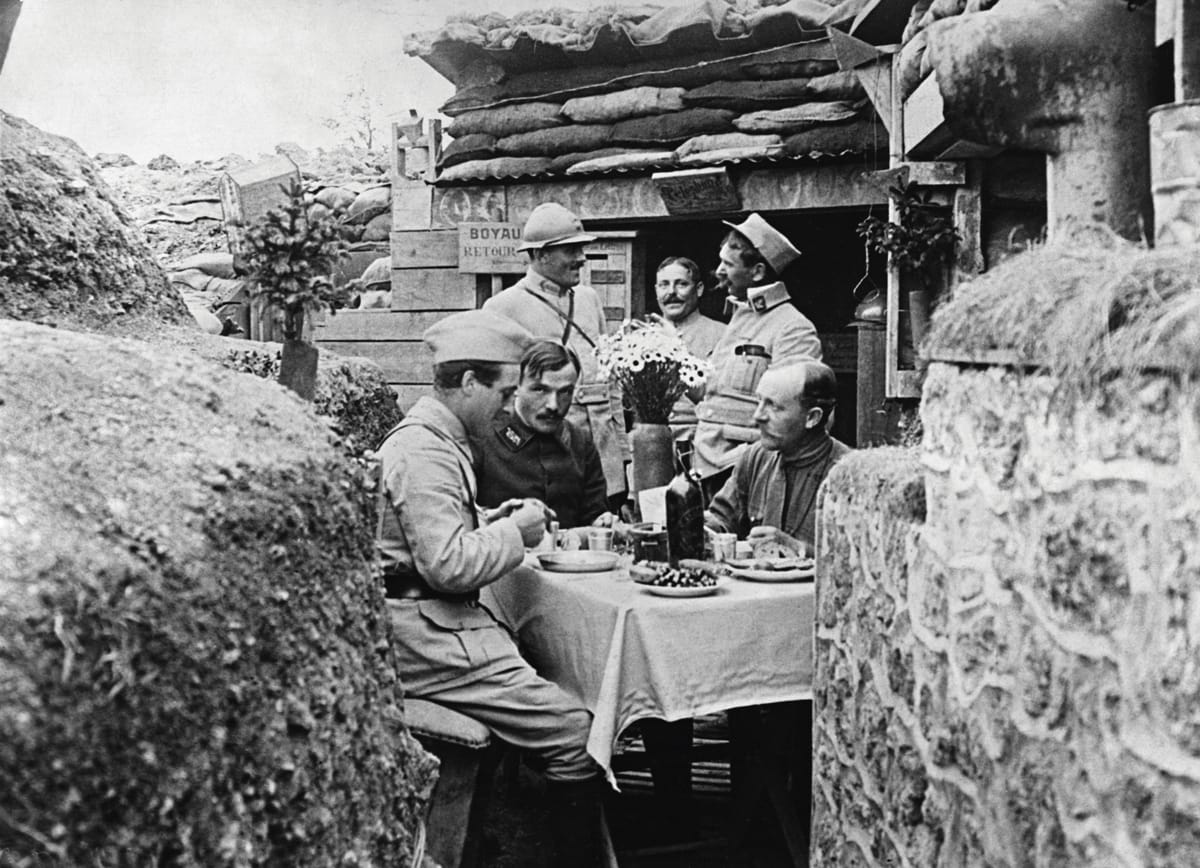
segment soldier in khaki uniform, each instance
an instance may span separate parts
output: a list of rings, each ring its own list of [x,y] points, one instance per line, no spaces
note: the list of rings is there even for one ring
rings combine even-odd
[[[479,516],[468,434],[483,432],[501,412],[510,410],[518,381],[518,363],[531,335],[513,321],[482,310],[450,315],[426,331],[424,338],[434,353],[434,396],[421,398],[379,447],[382,470],[380,524],[377,537],[402,682],[408,695],[432,700],[479,720],[503,740],[537,754],[545,764],[560,865],[593,866],[601,859],[600,769],[585,751],[591,716],[580,701],[538,675],[519,654],[511,636],[478,601],[478,589],[508,574],[542,538],[548,512],[537,500],[510,500],[485,516]]]
[[[693,467],[705,481],[705,492],[710,498],[727,479],[740,455],[760,436],[753,418],[758,402],[755,390],[766,369],[801,360],[821,361],[821,345],[814,325],[792,305],[787,286],[778,278],[783,269],[800,255],[800,251],[758,214],[751,214],[742,224],[726,223],[732,228],[722,244],[717,275],[727,292],[734,312],[710,358],[713,370],[704,386],[690,397],[703,399],[697,407],[697,424],[692,457]]]
[[[597,363],[593,353],[597,339],[606,332],[605,311],[596,290],[579,283],[586,244],[596,237],[585,233],[578,217],[557,203],[543,203],[535,208],[525,224],[520,250],[527,251],[530,257],[527,273],[519,282],[484,302],[483,309],[504,315],[524,325],[536,338],[559,341],[574,350],[581,362],[581,372],[567,419],[590,434],[601,458],[610,504],[618,504],[626,488],[625,465],[628,454],[620,392],[598,378]]]

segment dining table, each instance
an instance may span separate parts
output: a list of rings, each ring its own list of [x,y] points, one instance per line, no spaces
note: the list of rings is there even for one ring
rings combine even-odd
[[[723,577],[711,595],[690,597],[660,596],[632,579],[626,563],[606,572],[572,573],[545,571],[531,554],[517,569],[483,590],[481,601],[516,634],[522,650],[539,673],[580,698],[593,715],[587,749],[615,785],[611,764],[616,740],[629,725],[644,718],[678,721],[738,708],[812,699],[814,592],[813,581],[765,582]]]

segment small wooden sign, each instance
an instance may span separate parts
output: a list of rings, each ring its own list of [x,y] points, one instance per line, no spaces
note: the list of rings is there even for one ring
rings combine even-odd
[[[527,254],[517,250],[522,238],[522,225],[505,222],[466,222],[458,224],[458,271],[466,273],[525,273],[528,262]]]
[[[300,170],[288,156],[280,155],[242,168],[226,172],[219,180],[219,192],[230,251],[236,255],[241,253],[241,233],[272,208],[278,208],[288,201],[287,189],[292,182],[301,184]]]
[[[650,177],[658,190],[669,213],[673,215],[736,211],[741,210],[741,202],[733,181],[723,166],[655,173]]]

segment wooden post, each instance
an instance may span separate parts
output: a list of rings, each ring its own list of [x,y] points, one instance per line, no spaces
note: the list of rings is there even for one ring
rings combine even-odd
[[[1180,102],[1200,98],[1200,0],[1176,0],[1176,18],[1174,30],[1174,53],[1175,101]]]

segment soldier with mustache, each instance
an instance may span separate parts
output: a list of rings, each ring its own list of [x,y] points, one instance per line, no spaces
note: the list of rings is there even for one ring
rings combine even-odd
[[[484,309],[514,319],[539,339],[555,340],[573,349],[582,366],[567,418],[590,435],[601,458],[609,504],[615,508],[623,502],[626,489],[625,463],[629,456],[620,391],[598,376],[598,365],[593,352],[598,338],[606,332],[606,316],[600,297],[593,288],[579,283],[585,262],[585,247],[597,237],[584,232],[580,218],[558,203],[542,203],[532,211],[524,227],[519,249],[529,254],[528,270],[521,280],[484,302]]]
[[[521,375],[512,410],[499,417],[482,436],[472,438],[478,482],[478,502],[484,507],[499,507],[507,501],[534,497],[548,505],[564,529],[587,525],[612,526],[615,516],[607,511],[604,474],[598,452],[589,433],[566,419],[582,365],[574,352],[556,341],[536,341],[525,351],[521,361]]]

